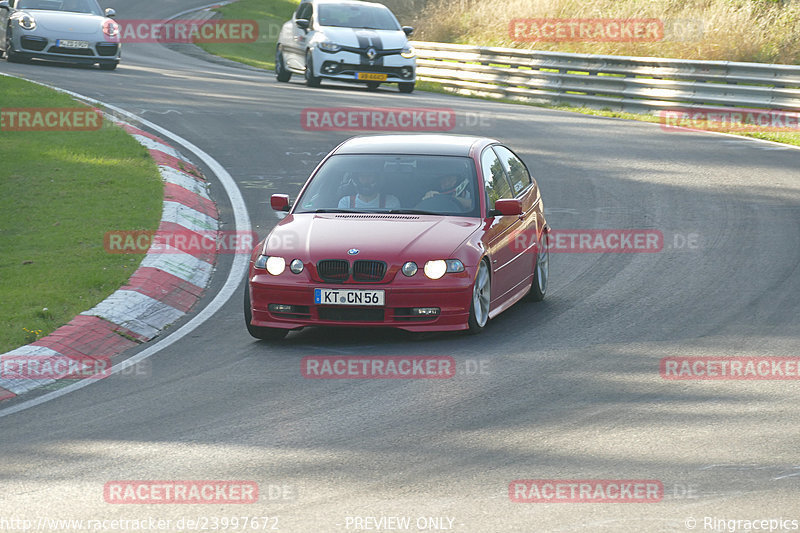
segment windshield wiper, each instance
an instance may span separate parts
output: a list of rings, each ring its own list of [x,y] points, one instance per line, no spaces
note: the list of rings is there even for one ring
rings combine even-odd
[[[394,209],[389,211],[389,214],[407,214],[430,215],[440,215],[440,213],[433,212],[429,211],[412,209]]]
[[[358,213],[359,211],[354,210],[350,209],[332,208],[327,208],[323,209],[318,209],[312,212],[317,213]]]

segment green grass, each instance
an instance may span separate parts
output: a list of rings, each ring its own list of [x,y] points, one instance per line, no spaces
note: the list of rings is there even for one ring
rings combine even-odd
[[[104,233],[111,230],[156,230],[160,218],[163,195],[163,186],[156,166],[146,149],[118,127],[106,122],[99,131],[0,131],[0,308],[0,353],[33,341],[68,322],[76,315],[92,307],[125,283],[141,261],[142,255],[108,254],[103,247]],[[0,77],[0,91],[3,108],[77,107],[82,105],[67,96],[41,86],[13,78]]]
[[[281,24],[290,18],[298,3],[298,0],[239,0],[238,2],[216,9],[225,19],[242,20],[258,20],[260,29],[260,38],[255,44],[199,44],[205,51],[253,66],[270,70],[274,68],[274,56],[277,34]],[[475,98],[495,100],[511,103],[558,109],[592,115],[650,122],[658,122],[659,118],[653,115],[611,111],[561,105],[550,105],[524,102],[519,100],[490,98],[481,96],[471,96]],[[800,145],[800,133],[784,133],[767,132],[763,133],[736,133],[739,135],[758,138],[787,144]],[[436,82],[418,81],[416,85],[417,90],[453,94],[442,85]],[[558,70],[543,68],[542,72],[558,72]],[[384,1],[384,3],[396,8],[391,2]],[[569,71],[573,74],[584,74],[581,72]],[[607,74],[618,77],[623,75]]]
[[[275,51],[278,34],[283,23],[290,19],[298,4],[299,0],[241,0],[232,4],[214,9],[226,19],[233,20],[254,20],[258,23],[259,31],[259,36],[255,43],[197,43],[197,45],[207,52],[248,65],[268,70],[274,69]]]

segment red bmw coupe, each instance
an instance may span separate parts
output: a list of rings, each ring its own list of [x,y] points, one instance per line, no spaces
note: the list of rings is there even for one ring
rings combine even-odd
[[[293,329],[309,326],[393,327],[412,331],[483,330],[489,320],[526,296],[535,302],[544,299],[549,272],[548,233],[540,191],[521,159],[496,140],[469,135],[366,135],[347,140],[327,155],[312,173],[292,206],[286,194],[272,195],[271,208],[289,213],[252,252],[244,304],[246,326],[252,337],[277,341]]]

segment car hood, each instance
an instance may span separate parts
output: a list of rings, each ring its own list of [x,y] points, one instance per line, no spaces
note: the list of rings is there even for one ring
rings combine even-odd
[[[377,50],[394,49],[401,49],[407,45],[407,38],[404,32],[399,30],[378,30],[354,28],[350,28],[326,26],[322,28],[326,39],[337,44],[341,45],[366,49],[372,46]]]
[[[357,214],[300,214],[288,216],[274,228],[267,241],[267,254],[276,254],[290,255],[314,262],[323,259],[343,259],[347,258],[380,259],[391,263],[451,258],[459,246],[481,227],[481,219],[452,216]],[[360,250],[356,256],[348,255],[350,249]]]
[[[41,28],[48,31],[56,31],[62,33],[93,33],[101,30],[104,17],[87,13],[73,13],[54,11],[22,10],[29,14],[35,19],[37,27]]]

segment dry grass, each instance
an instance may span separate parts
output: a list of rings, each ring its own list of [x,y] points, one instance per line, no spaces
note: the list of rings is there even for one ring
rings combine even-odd
[[[582,0],[383,0],[398,16],[402,23],[417,27],[414,37],[420,40],[553,50],[582,53],[672,57],[678,58],[800,64],[800,0],[596,0],[589,2]],[[508,28],[511,18],[658,18],[664,22],[664,39],[657,42],[514,42]]]

